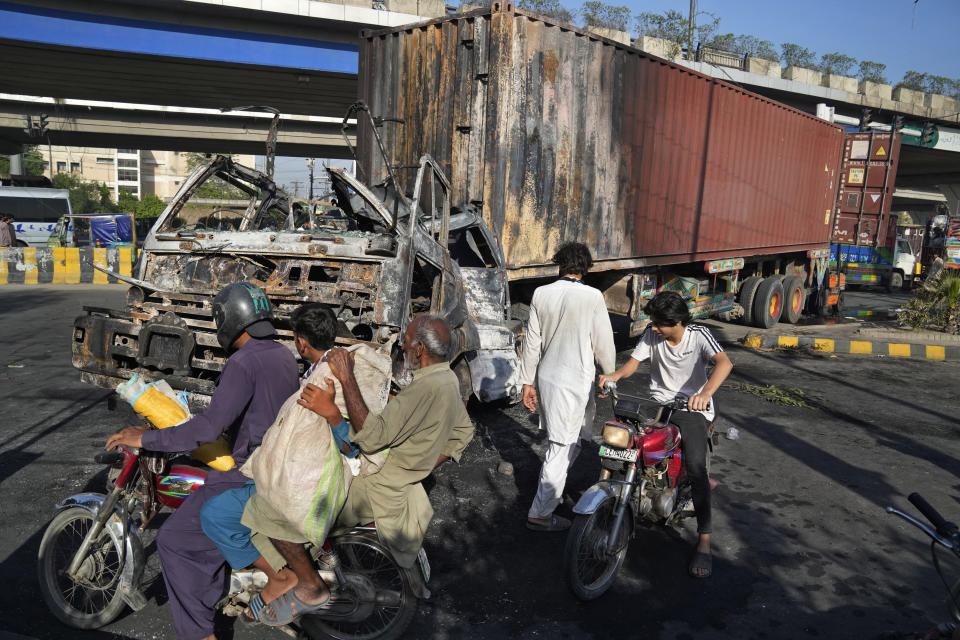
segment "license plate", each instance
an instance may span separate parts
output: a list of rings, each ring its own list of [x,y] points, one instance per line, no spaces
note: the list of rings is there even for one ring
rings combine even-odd
[[[429,582],[431,573],[431,569],[425,550],[421,547],[418,553],[418,559],[421,570],[425,584]]]
[[[602,445],[599,450],[599,455],[603,457],[628,462],[635,462],[638,457],[638,449],[618,449],[612,448]]]

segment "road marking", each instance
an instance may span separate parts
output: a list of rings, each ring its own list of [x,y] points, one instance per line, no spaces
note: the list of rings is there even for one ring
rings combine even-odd
[[[780,336],[778,341],[779,347],[798,347],[798,337],[794,336]]]
[[[850,353],[855,354],[872,354],[872,343],[867,341],[850,341]]]
[[[819,351],[829,352],[833,352],[835,347],[835,342],[831,339],[827,339],[815,338],[814,343],[814,350]]]
[[[911,357],[911,349],[910,344],[898,343],[888,343],[888,352],[890,356],[903,357]]]
[[[945,360],[945,347],[936,345],[926,345],[926,358],[930,359],[934,359]]]

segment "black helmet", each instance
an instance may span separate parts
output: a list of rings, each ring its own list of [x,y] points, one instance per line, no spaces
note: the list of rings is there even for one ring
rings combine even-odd
[[[213,299],[213,316],[217,329],[217,338],[220,345],[225,349],[229,350],[234,341],[245,331],[254,337],[261,338],[268,337],[275,334],[273,326],[270,322],[273,318],[269,301],[264,291],[251,283],[242,282],[231,284],[223,288]]]

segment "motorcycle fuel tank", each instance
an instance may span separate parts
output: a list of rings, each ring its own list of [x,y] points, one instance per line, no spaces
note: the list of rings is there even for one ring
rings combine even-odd
[[[679,451],[680,447],[680,436],[679,429],[673,425],[668,425],[662,428],[651,429],[645,434],[642,446],[643,464],[649,466],[654,465]]]
[[[157,477],[157,486],[158,500],[162,505],[177,509],[189,495],[197,488],[205,483],[206,473],[203,469],[190,466],[177,465],[171,467],[167,473]]]

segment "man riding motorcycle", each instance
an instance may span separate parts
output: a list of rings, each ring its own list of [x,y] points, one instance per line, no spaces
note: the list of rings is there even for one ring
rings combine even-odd
[[[285,400],[298,389],[298,368],[292,354],[286,347],[268,338],[274,335],[270,305],[266,295],[261,289],[248,283],[234,283],[221,290],[213,300],[213,313],[219,345],[232,353],[226,363],[208,409],[185,423],[162,430],[146,431],[145,427],[129,427],[111,436],[105,445],[108,450],[121,445],[163,452],[189,451],[203,444],[214,442],[222,434],[229,432],[233,437],[232,455],[237,466],[228,471],[210,470],[204,485],[196,489],[178,510],[171,515],[159,530],[157,545],[178,638],[182,640],[212,640],[214,636],[214,608],[222,593],[227,567],[222,553],[202,531],[200,512],[207,500],[229,489],[243,486],[248,480],[238,469],[260,443]]]

